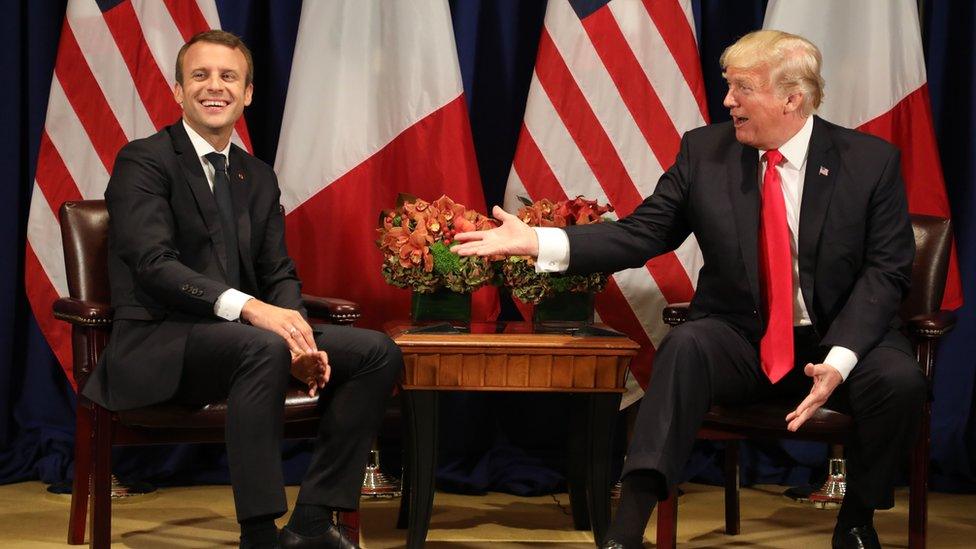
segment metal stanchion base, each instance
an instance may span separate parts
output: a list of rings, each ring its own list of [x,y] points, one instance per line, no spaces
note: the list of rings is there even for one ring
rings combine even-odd
[[[829,462],[828,478],[822,486],[818,488],[810,486],[796,487],[787,489],[783,495],[801,503],[807,503],[817,508],[824,509],[836,509],[840,507],[846,491],[846,465],[844,459],[832,458]]]
[[[156,497],[157,493],[157,488],[150,483],[142,481],[121,481],[113,474],[111,478],[111,496],[113,504],[143,501]],[[46,488],[50,498],[57,500],[69,500],[72,493],[72,483],[67,481],[50,485]]]
[[[371,498],[395,498],[401,496],[400,484],[398,480],[383,473],[380,468],[378,450],[374,449],[370,451],[369,460],[365,472],[363,485],[361,491],[361,496]]]

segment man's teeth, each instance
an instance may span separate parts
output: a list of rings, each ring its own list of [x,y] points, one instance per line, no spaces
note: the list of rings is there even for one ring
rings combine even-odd
[[[203,101],[203,105],[207,107],[222,107],[226,105],[226,103],[222,101],[209,100],[207,101]]]

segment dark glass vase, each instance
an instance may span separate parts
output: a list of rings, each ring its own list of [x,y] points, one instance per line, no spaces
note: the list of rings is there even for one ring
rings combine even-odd
[[[589,292],[559,292],[535,305],[533,315],[533,321],[537,323],[558,321],[569,322],[592,323],[594,319],[594,294]]]
[[[469,321],[471,317],[471,294],[456,292],[442,288],[430,293],[413,292],[411,304],[411,319],[417,322],[442,320],[447,321]]]

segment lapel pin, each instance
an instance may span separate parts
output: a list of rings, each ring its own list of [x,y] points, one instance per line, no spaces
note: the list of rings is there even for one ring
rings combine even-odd
[[[823,176],[827,176],[829,175],[829,171],[826,167],[822,166],[819,169],[819,175]]]
[[[239,180],[243,181],[245,178],[244,174],[242,172],[238,172],[237,175],[239,179]],[[820,169],[823,170],[823,168]]]

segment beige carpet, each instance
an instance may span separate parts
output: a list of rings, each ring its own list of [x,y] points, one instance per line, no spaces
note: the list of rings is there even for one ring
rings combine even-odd
[[[566,494],[525,499],[502,494],[475,497],[437,493],[427,548],[474,548],[561,547],[581,549],[593,547],[591,534],[572,530]],[[687,484],[679,508],[679,544],[683,547],[828,548],[835,512],[812,509],[781,497],[782,487],[764,486],[742,490],[742,535],[732,537],[724,535],[722,491],[716,487]],[[145,548],[236,547],[237,529],[229,486],[211,486],[186,488],[165,488],[156,494],[113,506],[113,547]],[[0,548],[65,547],[68,501],[64,496],[48,495],[43,484],[33,482],[0,486]],[[930,548],[976,547],[976,495],[931,494],[929,512]],[[363,502],[363,547],[371,549],[404,547],[405,532],[394,529],[398,499]],[[907,547],[907,493],[900,490],[895,509],[878,513],[876,521],[884,547]],[[653,517],[646,540],[654,540]],[[296,488],[288,488],[290,501],[294,500]]]

